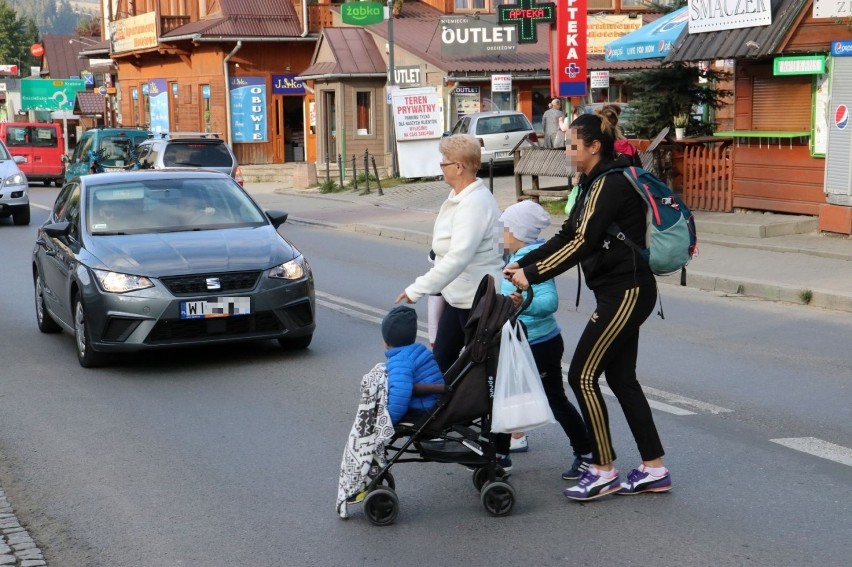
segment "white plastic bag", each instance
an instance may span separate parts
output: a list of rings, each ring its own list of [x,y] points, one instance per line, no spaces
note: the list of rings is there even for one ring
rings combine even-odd
[[[491,428],[493,432],[508,433],[519,431],[527,431],[551,423],[555,423],[555,419],[548,403],[534,359],[525,335],[519,323],[508,321],[503,325],[492,410],[492,421]]]

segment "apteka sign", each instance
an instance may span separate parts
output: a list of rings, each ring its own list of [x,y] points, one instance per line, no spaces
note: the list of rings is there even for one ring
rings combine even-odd
[[[587,2],[578,0],[560,0],[557,5],[557,17],[555,54],[553,58],[552,89],[553,93],[560,97],[571,96],[584,96],[587,92]]]

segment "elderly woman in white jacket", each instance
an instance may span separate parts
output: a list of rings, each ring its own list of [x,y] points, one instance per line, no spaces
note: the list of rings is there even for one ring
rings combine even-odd
[[[454,135],[442,139],[439,148],[442,158],[441,168],[446,182],[453,188],[438,214],[433,230],[432,249],[435,254],[434,266],[405,289],[396,299],[396,304],[404,300],[412,304],[424,296],[441,293],[447,304],[440,317],[433,350],[440,369],[445,373],[459,355],[464,343],[464,326],[469,316],[475,293],[482,278],[488,273],[500,282],[503,263],[502,229],[499,222],[500,210],[494,197],[476,174],[481,164],[481,149],[477,139],[469,135]]]

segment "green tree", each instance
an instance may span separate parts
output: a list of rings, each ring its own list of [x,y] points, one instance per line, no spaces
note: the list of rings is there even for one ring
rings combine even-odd
[[[22,75],[35,61],[29,51],[30,46],[39,40],[38,29],[33,21],[28,18],[19,17],[13,8],[4,0],[0,0],[0,64],[17,64]]]
[[[16,10],[19,16],[33,19],[41,33],[62,35],[71,34],[78,24],[80,16],[71,6],[68,0],[9,0],[9,4]],[[94,5],[91,13],[95,15],[98,5]],[[84,13],[89,14],[85,9]]]
[[[692,136],[712,134],[715,128],[709,109],[717,109],[721,107],[725,98],[732,95],[731,91],[718,88],[718,82],[730,79],[729,74],[684,64],[674,64],[669,66],[638,72],[630,75],[625,82],[632,88],[633,96],[629,104],[634,111],[630,119],[631,127],[642,137],[651,138],[666,126],[673,128],[673,116],[685,113],[691,117],[686,127],[686,133]],[[705,111],[699,114],[698,109]]]

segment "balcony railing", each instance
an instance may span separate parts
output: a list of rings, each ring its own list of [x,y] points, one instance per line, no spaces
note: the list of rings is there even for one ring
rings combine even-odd
[[[180,27],[190,23],[190,16],[187,15],[183,16],[161,16],[160,20],[160,34],[166,34]]]

